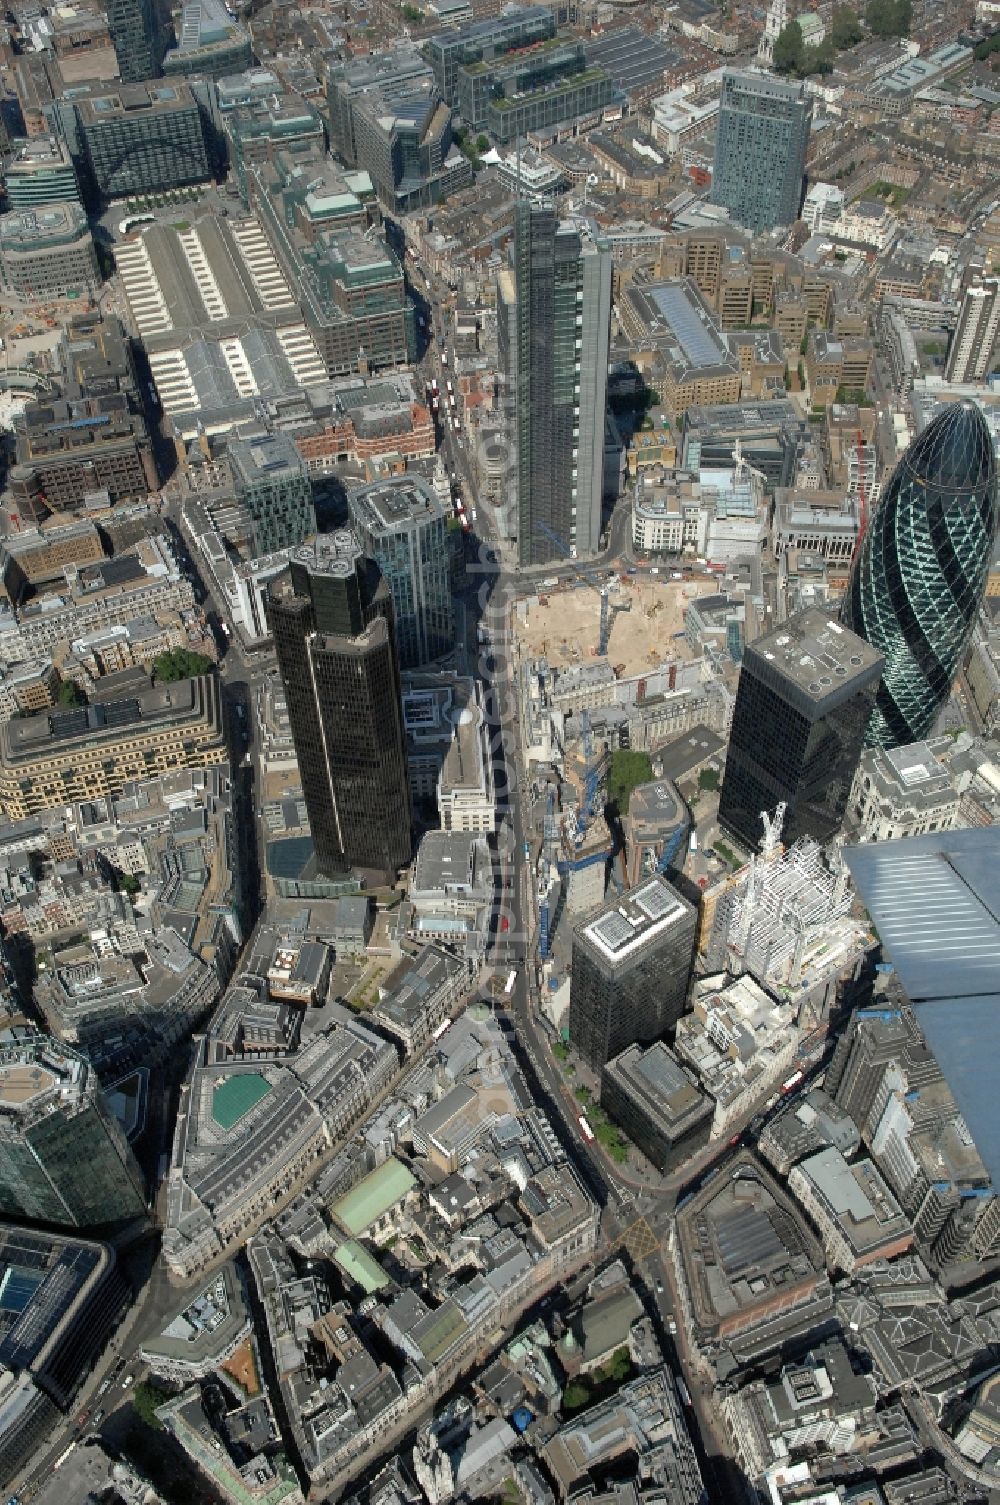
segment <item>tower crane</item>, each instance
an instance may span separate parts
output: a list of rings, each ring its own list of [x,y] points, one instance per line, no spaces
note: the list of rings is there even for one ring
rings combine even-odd
[[[744,454],[741,440],[738,436],[734,442],[732,456],[735,463],[736,474],[738,478],[748,475],[756,479],[760,485],[760,498],[769,484],[768,478],[764,472],[751,464]]]
[[[545,818],[544,818],[542,855],[545,869],[555,857],[557,830],[555,808],[556,786],[550,783],[547,789]],[[539,953],[542,960],[546,960],[550,952],[550,905],[548,876],[547,871],[542,878],[545,887],[539,887]]]
[[[597,791],[598,775],[597,762],[594,755],[594,745],[589,710],[586,706],[581,708],[580,719],[581,737],[585,762],[585,782],[583,812],[583,824],[588,825],[592,816]]]
[[[761,811],[760,818],[765,831],[760,847],[760,857],[766,861],[774,857],[779,846],[787,807],[785,801],[777,803],[772,817],[767,810]]]

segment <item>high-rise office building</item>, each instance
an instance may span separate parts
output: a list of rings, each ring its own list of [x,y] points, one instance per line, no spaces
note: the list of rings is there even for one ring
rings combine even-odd
[[[434,85],[417,87],[410,96],[387,98],[376,89],[365,92],[352,106],[354,137],[359,167],[367,172],[385,209],[401,214],[431,205],[472,183],[472,166],[453,141],[451,111],[444,103]]]
[[[92,84],[75,89],[72,102],[76,118],[76,135],[98,192],[108,198],[175,188],[191,183],[203,182],[211,176],[201,112],[189,85],[181,79],[172,83],[144,84]]]
[[[330,145],[337,158],[349,167],[361,167],[356,130],[355,107],[372,91],[390,105],[413,97],[434,83],[432,69],[416,49],[408,45],[398,47],[387,53],[380,53],[332,65],[327,74],[327,100],[329,112]]]
[[[107,0],[108,26],[118,62],[121,80],[125,83],[141,82],[158,76],[161,70],[164,35],[157,13],[157,0]]]
[[[454,619],[450,580],[450,554],[444,509],[434,489],[418,475],[408,474],[349,490],[348,506],[352,527],[364,552],[375,560],[391,591],[400,668],[418,668],[454,649]]]
[[[296,184],[265,186],[261,174],[250,172],[250,191],[253,207],[278,260],[298,290],[310,334],[330,376],[359,372],[367,377],[373,370],[406,364],[416,359],[416,312],[407,295],[403,268],[384,233],[370,228],[365,234],[352,226],[350,216],[367,215],[366,203],[351,193],[346,183],[339,191],[338,214],[346,216],[332,226],[325,222],[325,205],[306,204],[296,197]],[[320,179],[323,169],[309,166],[311,171]]]
[[[600,1102],[616,1123],[663,1174],[688,1160],[709,1141],[716,1103],[697,1084],[661,1040],[645,1048],[634,1044],[605,1065],[601,1074]]]
[[[167,77],[176,76],[219,79],[237,74],[252,64],[252,49],[248,31],[233,18],[221,0],[185,0],[180,17],[177,45],[166,52],[163,59],[163,72]]]
[[[411,857],[409,797],[405,737],[391,593],[375,562],[365,556],[348,530],[341,530],[296,549],[288,569],[268,586],[268,608],[318,866],[327,876],[353,868],[377,872],[390,883]]]
[[[520,564],[535,564],[572,554],[595,554],[600,537],[611,290],[611,258],[608,246],[574,223],[561,223],[554,208],[521,202],[516,208],[514,250],[514,302],[501,305],[506,371],[514,402],[513,424],[517,455],[517,532]]]
[[[77,1228],[100,1228],[144,1217],[146,1210],[142,1176],[125,1136],[106,1102],[94,1069],[85,1058],[47,1036],[37,1035],[0,1046],[0,1216]]]
[[[719,822],[750,850],[756,850],[762,835],[761,812],[772,813],[779,802],[785,802],[784,839],[789,846],[804,835],[825,844],[839,829],[860,758],[883,666],[882,654],[820,610],[811,606],[745,648],[719,804]]]
[[[68,202],[0,216],[0,275],[5,286],[22,297],[32,298],[65,296],[71,288],[95,293],[101,281],[93,239],[84,211],[78,203]]]
[[[695,947],[697,911],[662,875],[655,875],[592,915],[574,930],[569,1018],[570,1041],[594,1070],[600,1072],[606,1063],[633,1043],[650,1044],[674,1027],[684,1008]]]
[[[499,145],[511,145],[532,131],[541,131],[587,114],[595,114],[616,99],[616,87],[611,75],[595,63],[588,64],[587,50],[581,40],[572,37],[555,39],[504,56],[459,68],[457,83],[457,108],[467,128],[488,133]]]
[[[491,61],[515,51],[556,37],[556,23],[553,11],[545,5],[509,6],[502,14],[446,30],[431,37],[426,44],[425,52],[442,95],[453,108],[457,105],[459,70],[470,65]]]
[[[317,530],[311,480],[306,465],[288,434],[272,434],[253,439],[236,439],[229,442],[228,453],[237,500],[245,510],[252,529],[254,550],[257,557],[301,544]]]
[[[947,699],[983,599],[1000,520],[996,463],[990,430],[980,409],[970,401],[945,406],[906,450],[884,488],[855,559],[841,610],[841,621],[883,654],[886,663],[866,738],[868,745],[891,748],[924,740]]]
[[[716,137],[711,201],[729,209],[733,219],[756,233],[792,224],[799,214],[813,106],[803,84],[785,82],[769,76],[726,69],[723,77]]]
[[[946,381],[957,383],[981,383],[989,373],[993,354],[1000,331],[1000,280],[993,278],[969,286],[965,291],[957,324],[950,343],[945,368]]]

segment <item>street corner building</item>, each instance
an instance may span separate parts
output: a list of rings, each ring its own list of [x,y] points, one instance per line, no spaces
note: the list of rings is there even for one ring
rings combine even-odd
[[[841,611],[841,620],[885,655],[885,668],[866,736],[867,745],[892,748],[924,740],[948,696],[984,596],[999,522],[996,461],[989,427],[979,407],[965,400],[940,411],[902,455],[883,493],[856,557]]]

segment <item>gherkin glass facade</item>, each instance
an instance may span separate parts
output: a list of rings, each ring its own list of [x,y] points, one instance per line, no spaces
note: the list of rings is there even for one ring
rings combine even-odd
[[[911,444],[896,467],[879,502],[855,560],[840,620],[884,654],[886,663],[866,737],[867,745],[893,748],[925,739],[948,695],[983,597],[998,526],[997,468],[991,435],[981,410],[969,401],[944,408]]]

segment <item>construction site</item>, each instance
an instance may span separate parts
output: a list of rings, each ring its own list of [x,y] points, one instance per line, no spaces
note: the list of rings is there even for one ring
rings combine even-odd
[[[551,956],[551,932],[558,917],[564,909],[570,916],[579,916],[603,902],[616,840],[603,815],[604,786],[609,760],[607,750],[594,739],[586,709],[581,714],[581,739],[564,780],[547,782],[542,848],[537,865],[539,916],[539,956],[544,964]]]
[[[668,659],[690,659],[694,656],[683,636],[685,608],[694,597],[713,593],[710,581],[684,582],[658,577],[622,575],[598,582],[582,577],[518,602],[516,633],[522,656],[544,657],[554,669],[564,668],[599,656],[602,610],[607,621],[607,657],[620,675],[633,675]]]

